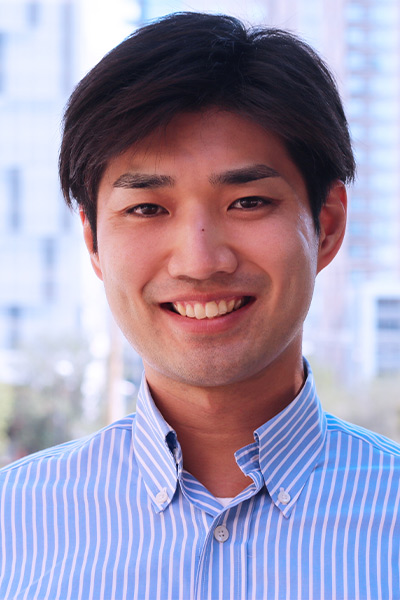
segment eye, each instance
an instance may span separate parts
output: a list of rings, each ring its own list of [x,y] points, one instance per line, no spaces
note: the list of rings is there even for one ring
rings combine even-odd
[[[151,217],[158,216],[162,214],[167,214],[167,210],[159,205],[150,203],[143,203],[130,208],[126,211],[128,214],[132,214],[137,215],[143,217]]]
[[[231,209],[248,210],[252,210],[266,206],[271,205],[272,201],[266,198],[254,196],[247,197],[241,198],[232,203],[229,208]]]

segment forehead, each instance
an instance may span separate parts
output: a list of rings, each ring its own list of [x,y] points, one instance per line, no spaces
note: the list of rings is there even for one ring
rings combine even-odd
[[[156,131],[117,157],[110,160],[104,174],[102,183],[112,184],[123,175],[132,173],[157,174],[167,177],[174,181],[184,176],[191,176],[195,178],[206,177],[211,180],[223,182],[219,174],[251,167],[260,167],[275,173],[293,187],[305,189],[303,177],[289,155],[283,142],[278,135],[264,129],[252,120],[232,112],[214,109],[202,112],[181,114],[170,121],[168,125]]]

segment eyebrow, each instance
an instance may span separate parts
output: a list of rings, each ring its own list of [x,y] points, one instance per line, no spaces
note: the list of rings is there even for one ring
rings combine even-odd
[[[243,184],[266,178],[277,177],[281,177],[281,175],[273,168],[263,164],[257,164],[241,168],[229,170],[219,174],[213,175],[210,178],[210,182],[214,185],[230,185]]]
[[[139,173],[124,173],[114,182],[113,187],[118,188],[136,189],[139,188],[155,188],[168,186],[172,186],[174,182],[173,178],[169,176]]]
[[[282,176],[273,168],[263,164],[259,164],[230,170],[217,174],[212,174],[209,179],[211,185],[234,185],[243,184],[266,178],[277,177]],[[117,188],[134,189],[151,189],[169,186],[174,186],[175,180],[171,177],[166,175],[162,175],[139,173],[124,173],[114,182],[113,187]]]

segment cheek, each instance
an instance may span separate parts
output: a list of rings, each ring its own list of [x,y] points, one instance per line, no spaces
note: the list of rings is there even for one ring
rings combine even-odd
[[[114,235],[99,235],[99,252],[100,264],[103,275],[105,286],[111,288],[113,285],[117,289],[140,287],[141,282],[145,280],[152,268],[152,256],[154,256],[151,245],[143,243],[128,233],[120,232],[116,236],[114,231]]]
[[[294,302],[301,306],[307,306],[311,300],[317,268],[318,242],[315,234],[295,228],[281,227],[275,227],[256,235],[252,236],[247,248],[247,256],[257,267],[262,269],[269,277],[271,284],[270,290],[275,305],[283,309]]]
[[[300,238],[293,248],[293,251],[288,258],[287,294],[288,302],[297,307],[294,311],[301,315],[303,320],[308,312],[312,298],[317,270],[317,245],[308,243],[305,239]]]
[[[316,266],[318,243],[314,236],[310,236],[297,229],[279,226],[252,232],[252,234],[245,239],[241,239],[242,250],[247,257],[267,269],[271,269],[282,272],[283,275],[285,271],[296,271],[310,265],[311,269],[316,271]]]

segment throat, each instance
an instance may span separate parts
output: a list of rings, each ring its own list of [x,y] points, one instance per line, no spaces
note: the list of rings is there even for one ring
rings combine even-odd
[[[185,470],[189,472],[215,496],[220,497],[234,497],[241,492],[252,483],[252,479],[245,475],[236,463],[235,452],[244,446],[255,441],[251,433],[239,441],[235,436],[228,438],[224,436],[205,435],[195,436],[189,431],[182,431],[178,432],[178,437],[182,450]]]

